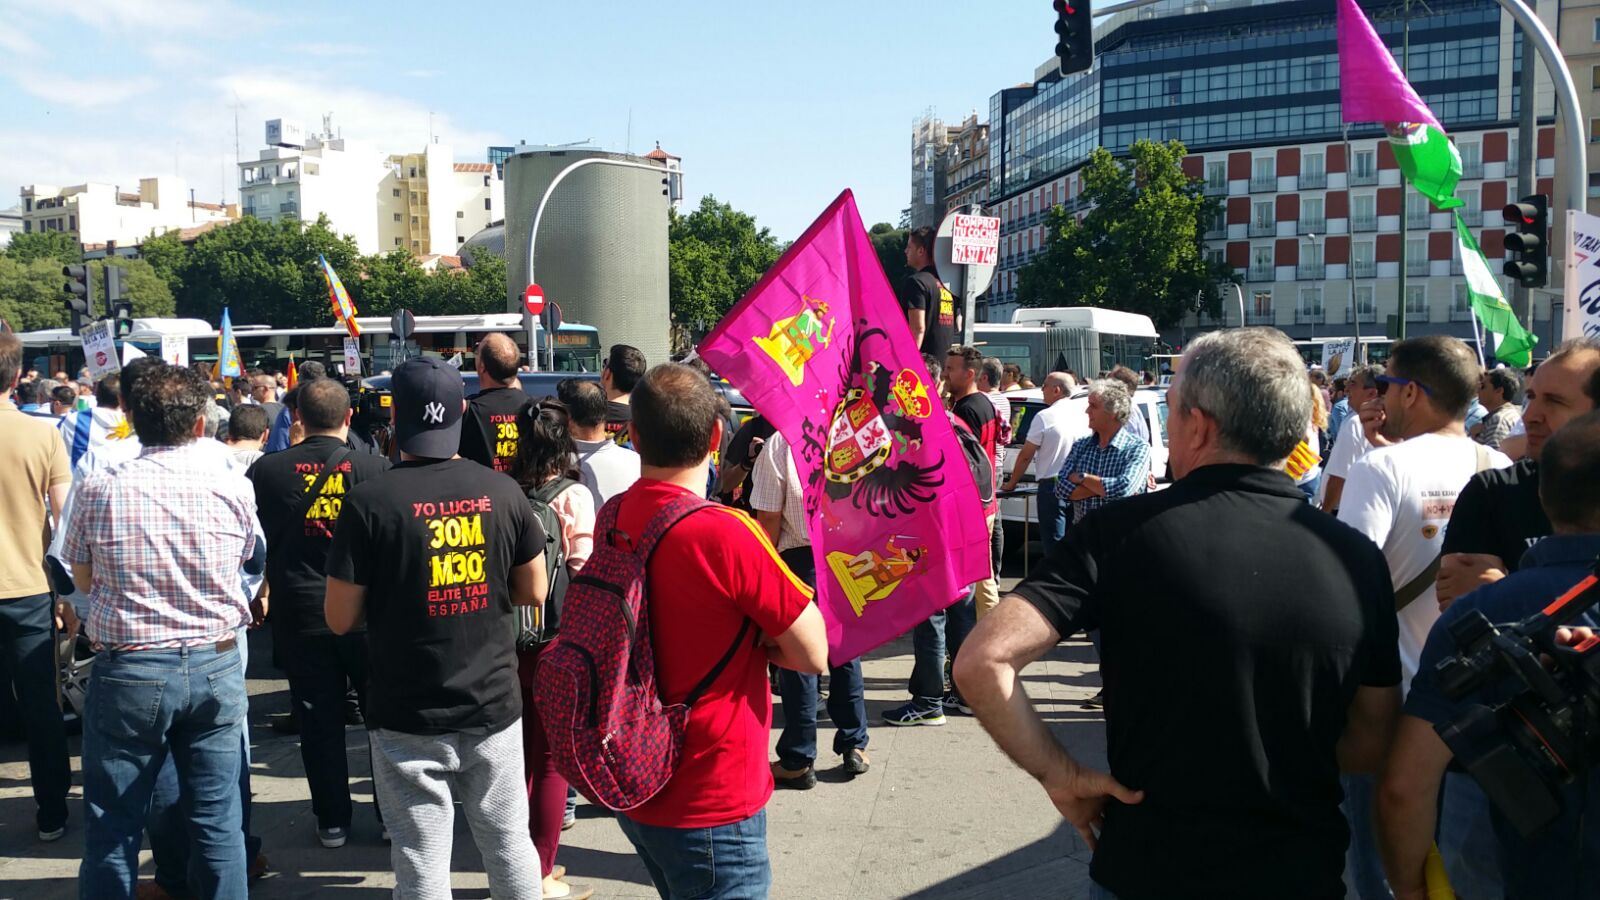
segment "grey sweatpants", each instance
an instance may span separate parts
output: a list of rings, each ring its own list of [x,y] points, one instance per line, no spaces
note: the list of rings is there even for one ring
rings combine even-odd
[[[384,819],[392,837],[391,860],[396,877],[395,900],[451,900],[450,873],[454,820],[453,801],[459,799],[483,861],[493,900],[539,900],[541,893],[540,863],[528,830],[529,812],[524,774],[520,720],[492,734],[417,735],[381,729],[371,732],[375,784],[384,801]]]

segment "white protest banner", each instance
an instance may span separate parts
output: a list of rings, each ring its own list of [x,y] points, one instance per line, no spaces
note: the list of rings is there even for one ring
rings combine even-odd
[[[163,335],[161,353],[162,359],[169,364],[178,367],[187,367],[189,363],[188,338],[181,335]]]
[[[362,371],[359,338],[347,337],[343,340],[344,360],[344,372],[348,375],[359,375]]]
[[[145,358],[147,355],[130,342],[125,342],[122,347],[121,354],[121,365],[125,367],[134,359]]]
[[[1600,218],[1582,211],[1570,210],[1568,214],[1568,240],[1562,336],[1566,339],[1581,337],[1600,338]]]
[[[1322,366],[1329,379],[1347,374],[1356,365],[1356,341],[1354,337],[1327,340],[1322,345]]]
[[[952,231],[952,263],[959,265],[983,265],[992,266],[997,264],[1000,226],[1000,218],[971,215],[955,215]]]
[[[91,377],[96,381],[111,373],[120,371],[121,365],[118,355],[112,330],[113,326],[111,320],[101,320],[83,328],[80,335],[86,361]]]

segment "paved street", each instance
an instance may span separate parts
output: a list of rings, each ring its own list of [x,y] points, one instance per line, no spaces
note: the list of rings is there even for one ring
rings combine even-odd
[[[851,783],[836,775],[837,757],[823,761],[819,785],[811,792],[778,792],[768,807],[775,898],[918,898],[1085,897],[1088,853],[1031,781],[1002,757],[973,718],[956,716],[944,728],[874,726],[871,737],[872,771]],[[363,753],[351,753],[358,810],[351,843],[337,851],[318,846],[295,739],[273,733],[265,725],[287,708],[286,683],[269,667],[266,634],[255,634],[251,664],[254,830],[262,837],[275,874],[251,886],[254,898],[384,897],[393,884],[388,855],[370,811],[371,785]],[[76,801],[67,838],[45,846],[35,840],[23,745],[0,745],[0,900],[62,900],[76,896],[75,877],[82,836],[82,819]],[[1079,641],[1059,648],[1032,670],[1026,684],[1055,730],[1081,758],[1103,765],[1103,721],[1100,713],[1082,709],[1079,703],[1098,689],[1089,645]],[[570,881],[595,885],[597,898],[654,898],[643,867],[614,823],[594,807],[581,804],[578,825],[564,834],[558,861],[568,867]],[[875,724],[882,710],[902,701],[911,663],[909,638],[874,652],[864,664],[868,707]],[[463,818],[456,818],[455,886],[461,897],[488,897],[487,884]],[[364,746],[365,731],[353,727],[346,733],[352,749]]]

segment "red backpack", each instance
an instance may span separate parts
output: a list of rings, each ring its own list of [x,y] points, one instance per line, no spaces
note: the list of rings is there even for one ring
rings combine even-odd
[[[690,709],[728,665],[749,632],[750,620],[746,617],[731,647],[679,705],[664,706],[657,689],[646,587],[649,560],[659,542],[672,527],[696,511],[717,504],[693,495],[678,496],[653,514],[639,543],[615,527],[624,494],[606,503],[598,517],[594,550],[581,572],[567,586],[560,635],[542,651],[535,679],[534,700],[547,734],[553,764],[559,773],[588,800],[620,812],[636,808],[659,792],[675,772],[682,753]]]

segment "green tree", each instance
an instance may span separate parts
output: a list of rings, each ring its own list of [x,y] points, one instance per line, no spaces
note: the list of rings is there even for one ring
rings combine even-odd
[[[1217,200],[1204,196],[1200,181],[1187,176],[1180,167],[1187,150],[1178,140],[1162,144],[1143,140],[1134,142],[1127,159],[1119,161],[1103,148],[1096,149],[1082,170],[1083,196],[1092,206],[1081,222],[1065,208],[1057,205],[1047,213],[1044,252],[1021,270],[1017,295],[1021,305],[1034,307],[1089,305],[1145,314],[1160,328],[1175,326],[1189,311],[1200,309],[1212,315],[1220,314],[1219,284],[1234,277],[1231,267],[1206,260],[1203,237],[1207,223],[1219,208]]]
[[[0,254],[0,315],[18,332],[64,327],[70,322],[61,288],[65,280],[61,272],[62,259],[54,257],[40,257],[21,261],[7,254]],[[125,272],[122,282],[123,292],[132,300],[135,317],[171,317],[174,311],[173,296],[166,283],[144,259],[117,259],[113,262],[95,261],[89,263],[94,285],[93,309],[98,317],[108,315],[104,300],[106,265],[113,265]]]
[[[82,260],[82,247],[71,233],[52,231],[20,234],[13,235],[7,248],[3,251],[4,255],[22,262],[28,262],[40,259],[52,259],[57,261],[58,265],[75,264]]]
[[[879,260],[891,286],[897,287],[905,280],[914,274],[905,261],[904,247],[908,231],[903,229],[896,228],[888,223],[877,223],[870,228],[869,235]]]
[[[754,218],[707,194],[697,209],[686,216],[672,212],[669,227],[669,277],[671,318],[675,324],[688,328],[708,328],[725,314],[779,258],[780,244],[767,228],[758,227]]]
[[[268,224],[250,216],[227,227],[215,229],[199,237],[187,253],[175,259],[170,247],[158,246],[159,270],[169,282],[177,280],[176,303],[179,314],[217,322],[225,305],[229,307],[233,323],[269,323],[277,327],[307,327],[332,324],[333,315],[318,257],[324,254],[348,289],[362,314],[369,312],[361,304],[360,256],[352,237],[336,235],[324,216],[309,225],[293,219]]]
[[[505,311],[506,264],[503,258],[480,248],[474,254],[474,266],[469,270],[438,269],[432,272],[422,269],[413,255],[402,249],[362,258],[360,266],[362,287],[361,314],[374,316],[389,315],[396,309],[405,308],[418,315],[475,315]]]

